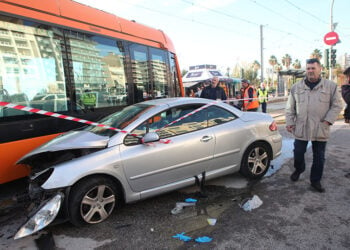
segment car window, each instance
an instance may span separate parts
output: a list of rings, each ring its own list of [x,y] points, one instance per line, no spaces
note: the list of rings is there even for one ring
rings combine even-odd
[[[157,114],[144,122],[131,132],[132,135],[127,135],[124,141],[125,145],[134,145],[139,143],[139,139],[145,134],[149,132],[157,132],[161,139],[166,138],[193,131],[194,130],[207,127],[207,121],[206,116],[201,118],[201,122],[198,118],[200,114],[192,115],[182,119],[185,115],[197,109],[203,105],[188,105],[182,106],[174,107]],[[180,118],[182,120],[175,121]],[[132,136],[135,134],[139,136]],[[194,120],[196,116],[196,121]]]
[[[98,123],[118,129],[123,129],[131,123],[135,121],[139,117],[153,107],[152,105],[142,104],[133,104],[135,105],[128,106],[123,109],[112,114],[98,121]],[[117,133],[117,131],[106,128],[102,126],[89,126],[85,128],[84,129],[84,130],[89,131],[96,134],[104,136],[112,136]]]
[[[235,119],[235,115],[226,110],[216,106],[210,106],[207,108],[197,111],[195,111],[203,105],[188,105],[171,108],[156,115],[144,122],[131,132],[133,135],[126,136],[124,143],[127,145],[134,145],[139,143],[139,138],[149,132],[157,132],[162,139],[187,133],[224,123]],[[190,112],[191,114],[186,117]]]
[[[208,126],[210,127],[225,123],[235,119],[236,117],[234,114],[224,109],[217,106],[211,105],[213,106],[208,107],[207,111],[208,113]]]

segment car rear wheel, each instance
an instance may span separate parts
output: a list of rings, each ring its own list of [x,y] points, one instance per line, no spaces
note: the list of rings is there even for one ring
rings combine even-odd
[[[245,152],[243,156],[240,171],[241,174],[246,177],[250,179],[259,179],[263,177],[267,171],[270,165],[270,152],[267,148],[267,147],[264,143],[258,142],[260,143],[255,143],[249,146]]]
[[[112,213],[114,208],[118,205],[121,200],[121,194],[115,184],[111,179],[104,177],[99,177],[89,178],[82,181],[73,186],[70,196],[69,201],[69,210],[70,220],[73,225],[80,226],[86,224],[94,224],[99,223],[107,219]]]

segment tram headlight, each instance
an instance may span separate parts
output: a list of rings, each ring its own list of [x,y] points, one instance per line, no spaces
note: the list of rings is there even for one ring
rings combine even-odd
[[[51,223],[56,217],[59,212],[62,203],[64,198],[64,194],[60,192],[59,192],[52,198],[45,203],[27,222],[19,229],[14,238],[15,240],[32,234],[42,229]]]

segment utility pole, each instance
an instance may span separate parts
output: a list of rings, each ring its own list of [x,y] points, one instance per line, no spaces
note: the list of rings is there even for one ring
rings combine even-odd
[[[263,25],[260,25],[260,37],[261,53],[261,63],[260,61],[261,67],[261,82],[265,81],[264,80],[264,71],[263,56]]]
[[[333,10],[334,0],[331,0],[330,17],[330,27],[332,32],[334,31],[333,18]],[[329,56],[329,80],[332,80],[332,69],[333,69],[331,61],[331,56]],[[333,45],[331,45],[330,50],[330,55],[333,49]]]

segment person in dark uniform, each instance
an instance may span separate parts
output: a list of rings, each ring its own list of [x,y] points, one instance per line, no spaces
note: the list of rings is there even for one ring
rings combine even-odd
[[[205,87],[202,91],[200,95],[200,98],[203,98],[215,100],[226,100],[227,98],[226,94],[224,90],[224,89],[219,86],[218,87],[219,80],[220,79],[216,76],[212,78],[212,80],[210,86]]]

